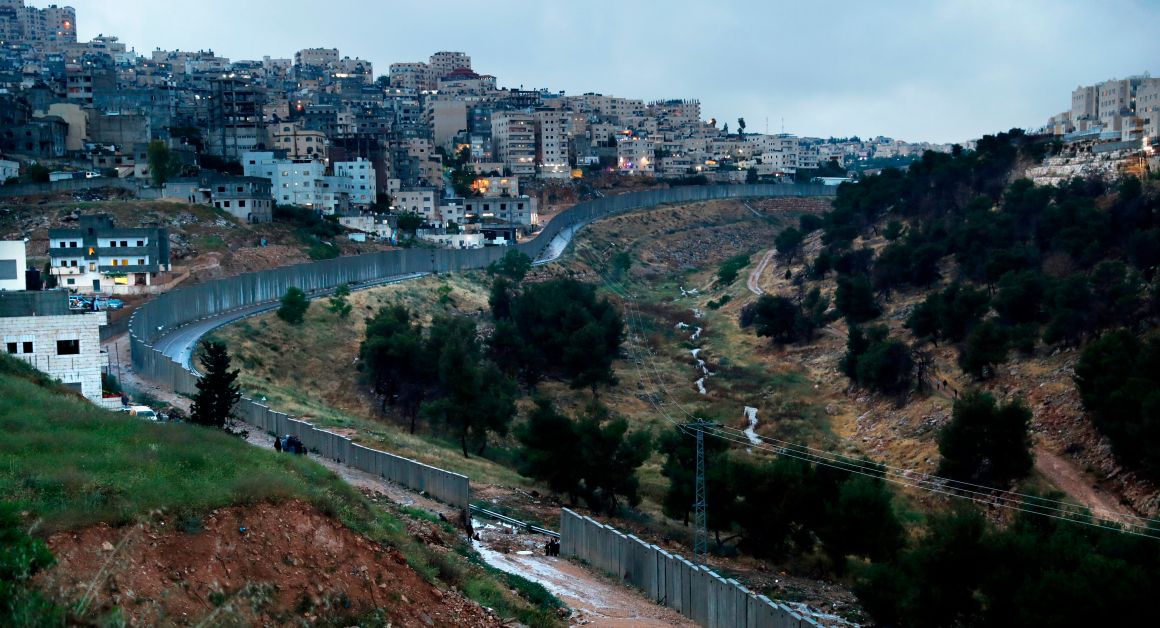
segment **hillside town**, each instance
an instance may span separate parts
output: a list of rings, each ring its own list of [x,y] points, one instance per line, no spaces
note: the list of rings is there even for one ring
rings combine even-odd
[[[636,177],[640,185],[691,178],[712,183],[789,182],[802,173],[830,174],[827,183],[844,181],[845,170],[867,162],[914,159],[927,150],[950,151],[950,145],[905,142],[888,138],[807,138],[785,133],[754,133],[752,122],[705,120],[696,97],[649,101],[592,92],[574,95],[545,88],[504,87],[500,79],[475,68],[465,52],[439,51],[424,61],[399,61],[384,69],[333,48],[302,48],[290,58],[230,59],[209,51],[157,50],[141,53],[109,34],[78,42],[76,11],[70,7],[34,8],[19,0],[0,1],[0,144],[0,180],[27,180],[30,165],[49,165],[53,179],[108,177],[156,185],[142,195],[206,203],[248,222],[270,221],[272,205],[298,206],[345,218],[344,224],[387,241],[394,236],[385,214],[418,213],[432,241],[459,248],[502,244],[539,226],[543,188],[574,186],[599,175]],[[166,154],[164,177],[156,174],[158,152]]]

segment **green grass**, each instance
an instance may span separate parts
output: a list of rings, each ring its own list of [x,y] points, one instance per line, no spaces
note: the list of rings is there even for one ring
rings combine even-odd
[[[506,617],[531,625],[556,625],[559,601],[526,581],[519,582],[483,566],[464,538],[440,522],[441,531],[458,547],[456,552],[441,551],[416,540],[407,530],[408,520],[438,521],[430,514],[372,502],[316,462],[251,446],[237,437],[194,425],[152,423],[96,408],[18,360],[0,354],[0,428],[6,436],[0,440],[0,491],[18,512],[27,512],[35,521],[38,535],[101,523],[122,525],[161,514],[187,534],[202,532],[204,513],[219,507],[301,498],[365,537],[399,550],[418,573],[430,582],[457,588]]]

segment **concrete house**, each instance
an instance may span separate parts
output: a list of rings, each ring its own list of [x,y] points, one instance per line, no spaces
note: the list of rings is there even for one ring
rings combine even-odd
[[[57,379],[95,404],[113,410],[121,407],[120,397],[103,398],[101,375],[108,362],[108,356],[100,348],[99,329],[108,322],[105,311],[90,311],[82,306],[71,308],[67,290],[23,291],[0,291],[0,349],[14,357]]]
[[[148,293],[159,273],[171,271],[168,235],[164,228],[116,228],[109,216],[81,216],[79,229],[49,229],[49,250],[51,274],[57,277],[59,286],[82,293],[137,294]]]

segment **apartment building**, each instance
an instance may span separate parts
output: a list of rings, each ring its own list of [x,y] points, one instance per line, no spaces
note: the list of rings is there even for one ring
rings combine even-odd
[[[463,208],[465,219],[470,222],[478,221],[482,223],[495,222],[526,226],[531,226],[539,223],[536,199],[528,196],[506,197],[492,196],[488,197],[464,199]]]
[[[268,126],[267,130],[270,145],[273,150],[285,151],[288,158],[294,160],[314,160],[326,162],[328,154],[328,137],[323,131],[306,129],[300,122],[287,122]]]
[[[295,53],[294,60],[294,64],[300,66],[329,67],[339,61],[339,50],[334,48],[310,48],[300,50]]]
[[[427,223],[441,223],[442,219],[438,211],[440,194],[437,188],[411,188],[399,190],[394,196],[394,208],[398,213],[407,212],[419,214]]]
[[[519,111],[497,111],[492,114],[492,134],[496,160],[503,163],[507,174],[518,176],[532,176],[536,174],[536,117],[531,113]]]
[[[283,157],[276,157],[274,152],[251,152],[243,155],[243,168],[245,176],[265,178],[272,183],[272,195],[275,203],[324,210],[322,185],[325,174],[325,163],[313,160],[294,160]]]
[[[390,83],[392,87],[419,91],[435,89],[435,83],[430,66],[426,63],[419,62],[390,63],[389,70]]]
[[[108,354],[101,351],[99,330],[107,321],[107,312],[93,311],[80,307],[70,308],[70,298],[66,289],[42,291],[0,291],[0,347],[11,356],[25,362],[59,381],[96,405],[112,410],[120,409],[120,396],[103,397],[101,375],[108,364]]]
[[[536,164],[540,177],[548,179],[562,179],[570,177],[571,168],[569,156],[571,133],[571,112],[559,110],[539,110],[534,113],[536,124]]]
[[[636,136],[622,136],[619,140],[617,146],[617,167],[623,174],[644,175],[651,175],[655,170],[655,151],[654,142],[651,138]]]
[[[376,173],[374,166],[369,160],[360,157],[353,161],[340,161],[334,163],[334,179],[345,180],[351,204],[362,209],[368,208],[375,203],[377,194]]]
[[[159,274],[171,270],[168,234],[166,229],[158,227],[142,228],[117,228],[108,215],[81,216],[78,229],[49,229],[49,243],[50,273],[57,277],[58,285],[81,293],[136,294],[147,293]]]
[[[460,69],[471,70],[471,61],[470,56],[462,52],[441,51],[433,54],[429,59],[430,74],[433,80],[437,80],[443,77],[447,76]]]

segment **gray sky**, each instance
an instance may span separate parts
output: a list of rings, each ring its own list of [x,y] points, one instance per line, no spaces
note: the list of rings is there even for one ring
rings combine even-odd
[[[544,87],[577,95],[588,91],[647,99],[700,98],[703,116],[735,124],[743,116],[750,132],[784,130],[806,136],[884,135],[911,141],[958,141],[1017,126],[1035,127],[1070,105],[1070,91],[1078,85],[1147,72],[1160,73],[1160,0],[1042,1],[1038,0],[836,1],[741,1],[493,0],[487,1],[361,0],[196,0],[180,3],[163,0],[55,0],[76,7],[80,38],[113,34],[142,54],[155,48],[193,50],[208,48],[232,59],[291,56],[302,47],[338,47],[342,54],[372,60],[377,74],[385,74],[391,62],[424,60],[437,49],[470,53],[475,71],[495,75],[502,86]]]

